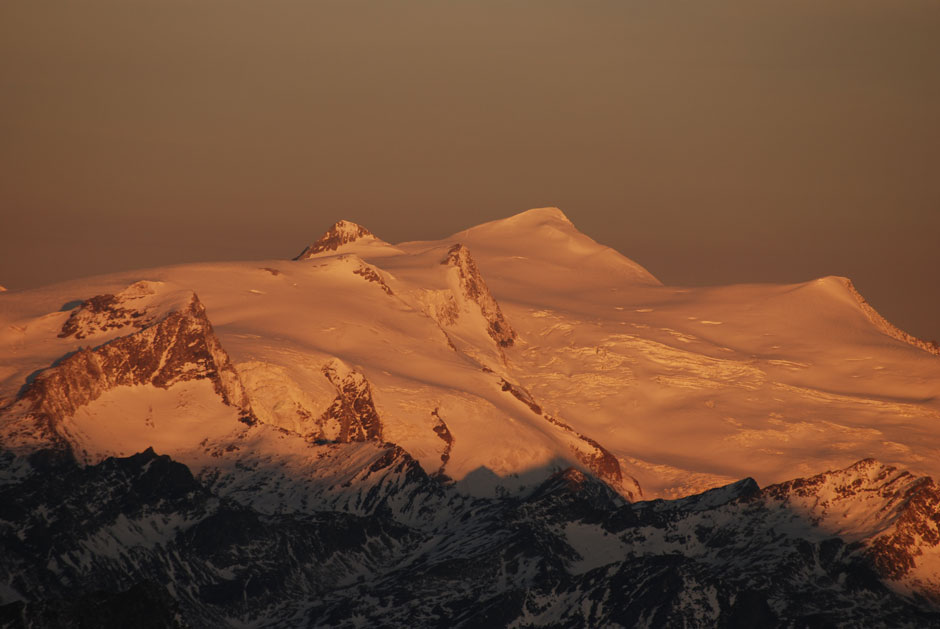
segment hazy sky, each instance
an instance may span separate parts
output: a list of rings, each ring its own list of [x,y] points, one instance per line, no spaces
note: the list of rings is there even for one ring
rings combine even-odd
[[[801,281],[828,274],[848,275],[883,315],[919,337],[940,338],[940,3],[936,0],[638,1],[256,1],[10,1],[0,3],[0,284],[16,289],[94,273],[186,261],[291,257],[340,217],[360,222],[387,241],[438,237],[481,222],[547,204],[561,207],[583,232],[636,260],[669,285]]]

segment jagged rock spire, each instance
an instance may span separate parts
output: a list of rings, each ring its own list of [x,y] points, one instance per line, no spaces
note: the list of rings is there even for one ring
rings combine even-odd
[[[460,287],[463,298],[477,304],[488,323],[488,333],[500,346],[507,347],[513,344],[516,334],[502,313],[497,302],[490,292],[468,249],[458,242],[451,247],[441,264],[453,267],[457,269]]]
[[[367,229],[351,221],[339,220],[315,242],[306,248],[294,260],[300,260],[307,259],[326,251],[335,251],[341,246],[366,238],[375,239],[374,235]]]

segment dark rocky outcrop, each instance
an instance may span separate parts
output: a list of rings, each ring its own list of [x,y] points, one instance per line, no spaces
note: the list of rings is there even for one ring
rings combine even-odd
[[[298,260],[309,259],[321,253],[335,251],[343,245],[351,243],[364,238],[376,238],[369,230],[353,222],[340,220],[329,229],[315,242],[306,248],[293,259]]]
[[[440,415],[439,409],[435,409],[431,414],[435,421],[432,429],[435,433],[444,443],[444,450],[441,455],[441,464],[436,474],[438,477],[445,477],[445,468],[449,460],[455,442],[455,438],[449,429],[446,423]]]
[[[477,306],[487,323],[487,333],[500,347],[509,347],[515,342],[516,334],[502,313],[497,302],[490,292],[477,266],[466,247],[458,243],[451,247],[441,264],[456,269],[459,288],[459,299],[465,302],[471,302]],[[455,311],[454,318],[458,316]]]
[[[108,294],[98,295],[82,301],[74,308],[58,334],[58,338],[74,338],[79,340],[124,328],[141,329],[152,324],[156,317],[154,298],[161,286],[161,282],[138,281],[117,294]]]
[[[335,361],[323,367],[323,374],[336,388],[337,396],[318,420],[319,432],[312,438],[342,443],[369,441],[382,441],[382,424],[374,405],[370,384],[360,372],[348,368]]]
[[[543,412],[542,408],[527,390],[504,379],[500,379],[501,390],[507,392],[530,408],[533,413],[541,416],[550,423],[577,441],[570,448],[576,458],[597,476],[618,489],[626,496],[632,499],[641,496],[642,492],[638,483],[635,479],[629,479],[629,487],[625,485],[625,478],[618,459],[595,440],[581,433],[566,423],[547,413]]]
[[[367,281],[378,284],[381,289],[388,295],[391,296],[395,294],[375,268],[363,262],[353,273],[364,278]]]
[[[93,297],[82,302],[80,306],[72,312],[68,320],[64,323],[58,336],[62,338],[71,337],[78,339],[82,339],[91,334],[131,326],[141,328],[145,326],[144,312],[123,307],[122,303],[116,295],[107,294]]]

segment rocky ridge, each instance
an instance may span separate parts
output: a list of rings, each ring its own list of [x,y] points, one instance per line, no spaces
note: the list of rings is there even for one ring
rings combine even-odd
[[[617,458],[595,440],[579,432],[563,421],[545,412],[527,390],[504,379],[500,379],[502,389],[527,406],[531,411],[559,429],[570,441],[569,447],[574,456],[596,476],[616,489],[626,497],[632,500],[642,497],[642,490],[639,483],[634,479],[625,475]]]
[[[435,494],[433,516],[402,523],[403,502],[387,498],[373,504],[366,517],[334,508],[266,509],[249,501],[270,487],[222,495],[222,484],[197,479],[182,465],[150,451],[81,468],[65,452],[42,451],[20,460],[30,471],[18,482],[0,487],[0,580],[16,598],[0,607],[2,626],[53,626],[66,610],[76,619],[92,613],[124,617],[128,608],[145,609],[155,618],[173,618],[182,626],[356,626],[361,623],[395,626],[616,626],[820,626],[850,624],[901,627],[934,626],[940,615],[919,584],[897,579],[897,565],[878,553],[878,535],[842,536],[826,524],[835,504],[828,497],[832,488],[840,506],[865,505],[875,496],[886,506],[881,526],[901,530],[911,522],[938,517],[937,504],[916,499],[909,490],[933,481],[901,478],[896,471],[869,461],[839,471],[759,489],[751,479],[680,500],[627,503],[599,479],[574,469],[560,471],[523,497],[468,500],[417,471],[395,489],[414,498]],[[387,468],[381,458],[359,470],[358,479]],[[895,494],[892,478],[905,488],[899,509],[889,506]],[[342,457],[322,460],[321,466],[338,465]],[[918,538],[921,553],[936,547]],[[361,448],[367,444],[344,444],[326,448]],[[90,596],[99,603],[91,612],[87,605]],[[388,462],[400,457],[389,449]]]
[[[932,354],[940,356],[940,346],[934,341],[926,341],[916,337],[900,329],[886,319],[874,308],[870,304],[856,288],[851,280],[840,276],[838,279],[846,288],[859,305],[866,316],[872,323],[885,334],[900,341],[919,348]]]
[[[451,319],[442,321],[445,325],[455,323],[463,304],[472,303],[477,307],[487,323],[487,334],[501,347],[510,347],[515,340],[516,334],[502,313],[497,302],[490,292],[481,274],[468,249],[459,243],[450,248],[441,264],[454,269],[456,284],[455,296],[457,300]]]
[[[335,251],[344,245],[364,239],[370,239],[375,240],[375,236],[367,229],[350,221],[340,220],[330,228],[316,241],[304,249],[294,260],[300,260],[309,259],[321,253]]]
[[[451,452],[455,442],[455,439],[441,415],[437,407],[431,414],[435,421],[432,429],[435,433],[444,443],[444,450],[441,455],[441,465],[435,474],[442,479],[448,479],[445,473],[446,466],[450,458]]]
[[[79,340],[130,327],[140,329],[152,324],[158,316],[153,299],[160,287],[160,282],[139,281],[116,294],[105,294],[92,297],[83,301],[74,308],[58,334],[58,338],[73,338]]]
[[[238,410],[243,421],[250,424],[255,420],[247,396],[229,358],[214,333],[204,307],[195,294],[190,292],[188,299],[156,321],[149,318],[149,313],[126,308],[126,302],[112,295],[104,295],[85,300],[71,315],[64,326],[62,335],[78,338],[128,327],[137,331],[110,340],[96,347],[81,347],[38,374],[24,386],[11,406],[5,409],[0,420],[0,429],[8,448],[17,449],[18,442],[27,450],[36,448],[37,439],[53,444],[64,444],[59,427],[64,420],[108,391],[116,388],[146,384],[166,390],[178,383],[195,380],[209,380],[221,402]]]
[[[894,581],[920,583],[935,602],[940,602],[940,581],[930,570],[940,558],[940,490],[930,477],[919,477],[871,459],[865,459],[843,470],[829,472],[768,487],[765,493],[769,499],[795,511],[806,513],[814,525],[830,531],[849,541],[868,539],[866,556],[880,573]]]

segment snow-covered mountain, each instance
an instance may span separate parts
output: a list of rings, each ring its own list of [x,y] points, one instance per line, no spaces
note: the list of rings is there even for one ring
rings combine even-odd
[[[926,627],[940,624],[936,603],[938,489],[933,483],[867,460],[844,470],[759,489],[752,479],[679,500],[627,503],[604,483],[572,468],[556,473],[524,495],[495,499],[471,498],[442,487],[414,464],[393,500],[379,500],[367,516],[345,508],[299,508],[277,511],[244,500],[245,494],[223,498],[181,464],[151,451],[81,467],[60,451],[45,450],[4,465],[18,476],[3,486],[0,507],[0,568],[6,605],[0,606],[2,626],[262,626],[266,627],[447,626],[657,626],[861,626]],[[405,524],[401,517],[415,499],[427,501],[424,515]],[[391,457],[363,468],[363,474],[395,474]],[[277,494],[275,487],[252,486],[251,495]],[[354,486],[367,478],[358,475],[346,481]]]
[[[0,623],[40,617],[48,626],[93,607],[153,606],[155,617],[196,625],[239,625],[439,624],[634,625],[723,625],[872,618],[916,626],[934,622],[940,591],[940,495],[927,475],[940,473],[940,351],[885,322],[845,278],[828,277],[800,284],[689,288],[665,287],[641,266],[579,232],[559,210],[547,207],[489,223],[438,240],[389,244],[359,225],[341,220],[293,260],[184,265],[101,276],[0,296],[0,534],[5,552],[0,571]]]

